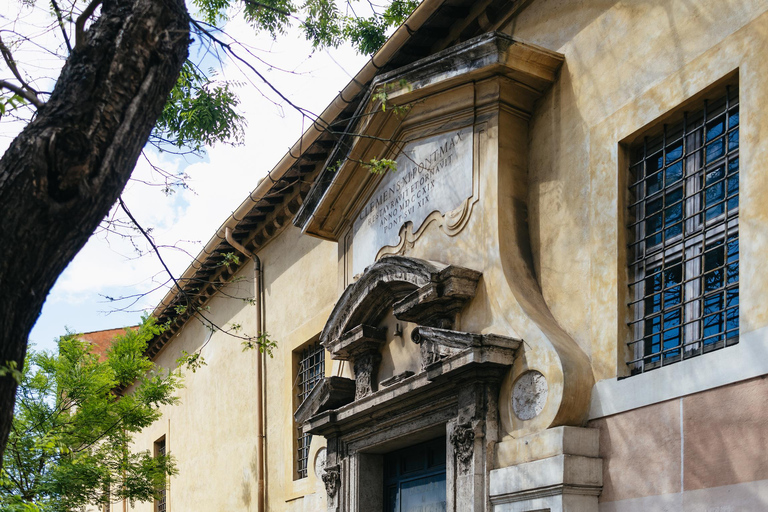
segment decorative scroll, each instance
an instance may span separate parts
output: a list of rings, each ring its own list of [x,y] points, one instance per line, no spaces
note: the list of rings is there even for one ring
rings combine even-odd
[[[471,422],[467,422],[455,426],[450,436],[450,441],[454,449],[458,468],[460,474],[465,474],[469,472],[474,450],[474,442],[475,434]]]
[[[322,475],[322,479],[325,485],[326,491],[329,498],[334,498],[340,486],[340,468],[337,464],[336,466],[328,467],[325,469],[325,473]]]

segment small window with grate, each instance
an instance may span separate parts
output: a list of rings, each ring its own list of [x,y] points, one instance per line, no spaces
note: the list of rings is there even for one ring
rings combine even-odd
[[[634,375],[738,343],[739,327],[739,248],[738,225],[739,181],[739,100],[737,87],[731,86],[716,100],[705,101],[699,110],[687,112],[678,123],[664,126],[662,133],[645,139],[630,151],[629,202],[629,240],[630,354],[629,371]]]
[[[157,495],[155,502],[155,512],[166,512],[166,506],[167,495],[166,486],[162,486],[164,487],[158,490]],[[164,457],[166,454],[166,443],[165,436],[154,443],[155,453],[155,457]]]
[[[320,382],[325,376],[325,349],[317,342],[313,342],[296,352],[296,372],[294,394],[296,400],[294,409],[298,407],[308,396],[316,384]],[[308,474],[308,463],[311,435],[303,433],[301,425],[295,425],[296,433],[296,456],[295,463],[296,472],[295,479],[306,478]]]

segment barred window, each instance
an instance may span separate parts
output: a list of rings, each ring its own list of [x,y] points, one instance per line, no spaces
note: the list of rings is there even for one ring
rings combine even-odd
[[[324,360],[325,356],[325,350],[319,343],[315,342],[302,349],[298,354],[297,373],[295,381],[296,399],[297,408],[308,396],[316,384],[322,380],[325,374]],[[297,425],[296,462],[296,478],[307,478],[307,472],[311,435],[303,433],[301,425]]]
[[[630,342],[630,373],[634,375],[738,343],[739,325],[739,248],[738,229],[739,175],[739,104],[737,87],[731,85],[719,99],[704,102],[702,110],[685,113],[680,123],[664,126],[661,134],[645,140],[630,151],[629,210]]]
[[[166,512],[166,486],[163,486],[163,488],[159,489],[157,494],[157,498],[155,501],[155,512]],[[166,455],[166,445],[165,436],[159,440],[155,442],[155,457],[162,457]]]

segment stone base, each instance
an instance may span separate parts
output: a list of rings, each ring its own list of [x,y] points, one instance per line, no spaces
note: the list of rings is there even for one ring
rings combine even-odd
[[[598,430],[570,427],[560,427],[514,440],[505,440],[497,446],[497,462],[511,464],[490,472],[490,499],[494,512],[526,512],[546,510],[552,512],[598,512],[597,498],[602,489],[602,462],[598,455]]]

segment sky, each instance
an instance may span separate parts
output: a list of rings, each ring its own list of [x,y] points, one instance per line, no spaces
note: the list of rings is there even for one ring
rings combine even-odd
[[[239,83],[236,91],[242,101],[238,108],[247,120],[244,144],[236,147],[221,145],[208,149],[204,158],[186,157],[146,149],[148,159],[167,171],[188,173],[190,189],[166,195],[160,187],[147,186],[144,182],[158,182],[158,177],[146,159],[141,157],[122,196],[127,206],[144,228],[151,228],[151,234],[173,273],[179,276],[219,227],[300,136],[309,123],[289,106],[274,103],[275,96],[252,73],[243,73],[234,62],[225,62],[218,77]],[[102,230],[96,232],[59,278],[49,295],[30,337],[36,349],[55,349],[56,339],[67,331],[85,332],[138,324],[142,310],[151,311],[167,292],[167,277],[159,261],[142,240],[131,241]],[[262,61],[251,59],[256,67],[294,103],[319,114],[367,61],[348,47],[314,52],[298,33],[289,33],[275,41],[266,36],[255,36],[252,29],[233,16],[225,29],[239,40],[247,42]],[[29,73],[54,76],[58,60],[41,52],[16,56],[19,62],[33,62],[36,67]],[[13,20],[13,27],[21,31],[25,22],[30,27],[42,27],[50,21],[45,10],[31,7]],[[4,151],[23,124],[3,118],[0,122],[0,153]],[[10,10],[16,10],[22,2],[9,2],[0,8],[0,30],[9,28]],[[43,29],[36,29],[37,47],[57,44]],[[38,87],[50,90],[53,81],[49,78],[37,82]],[[112,301],[108,298],[136,297],[125,301]]]

